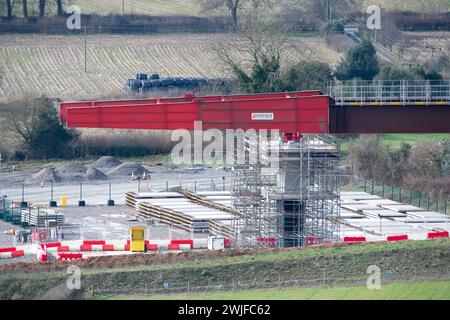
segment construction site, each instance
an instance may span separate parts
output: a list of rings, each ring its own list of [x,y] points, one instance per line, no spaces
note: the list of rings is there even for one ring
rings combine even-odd
[[[42,191],[37,190],[33,200],[29,200],[23,184],[15,199],[13,193],[3,195],[1,202],[1,218],[12,227],[5,231],[5,244],[1,256],[12,262],[32,256],[42,261],[80,259],[92,256],[123,253],[256,248],[287,248],[347,242],[417,240],[448,236],[450,216],[360,191],[341,191],[340,149],[333,133],[358,132],[365,120],[369,132],[376,129],[382,132],[445,131],[446,117],[434,117],[434,111],[449,110],[444,104],[450,97],[441,95],[449,90],[442,85],[432,88],[432,95],[425,89],[426,103],[422,108],[422,92],[415,90],[412,96],[401,100],[396,112],[396,93],[377,102],[370,96],[349,96],[347,88],[336,106],[332,98],[317,91],[256,95],[197,97],[191,94],[179,98],[61,103],[61,120],[71,127],[91,127],[129,128],[175,130],[181,128],[195,131],[194,121],[202,121],[203,129],[240,129],[233,136],[231,172],[224,166],[219,171],[199,163],[177,169],[128,163],[105,157],[88,166],[65,164],[54,169],[44,169],[31,177],[30,183],[50,185],[50,202],[42,202]],[[111,189],[114,182],[109,182],[109,191],[100,201],[100,191],[106,193],[108,188],[98,182],[91,185],[84,174],[102,181],[115,178],[118,183],[113,197]],[[381,113],[377,120],[363,113],[352,115],[355,101],[364,105],[361,109]],[[405,114],[411,120],[392,129],[390,121]],[[55,195],[54,182],[66,180],[61,197]],[[433,123],[422,121],[421,128],[410,126],[425,114]],[[133,230],[141,230],[142,235],[133,240]],[[99,219],[95,212],[103,212],[101,216],[119,219]],[[72,194],[67,200],[70,188],[79,189]],[[141,243],[138,250],[134,249],[133,242]],[[389,115],[389,121],[384,120],[383,112]],[[120,208],[121,214],[109,213]],[[218,112],[224,120],[216,121]],[[373,95],[373,90],[367,90],[364,94]],[[289,116],[294,112],[298,118]]]
[[[0,300],[155,299],[171,300],[286,299],[450,299],[450,32],[448,0],[417,1],[313,0],[144,0],[60,0],[20,1],[0,0]],[[193,315],[187,303],[177,315]],[[241,317],[248,316],[243,305]]]

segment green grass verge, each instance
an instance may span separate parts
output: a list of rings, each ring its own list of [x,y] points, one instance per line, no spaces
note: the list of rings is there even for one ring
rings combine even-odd
[[[410,144],[414,147],[423,142],[430,142],[432,143],[450,139],[450,134],[385,134],[380,136],[382,144],[390,147],[391,149],[398,150],[403,142]],[[343,153],[347,153],[351,142],[359,136],[355,136],[354,138],[342,141],[340,146]]]
[[[233,292],[201,293],[141,296],[137,295],[108,297],[104,296],[99,296],[95,298],[102,300],[106,299],[117,300],[450,300],[450,281],[437,281],[433,282],[418,282],[382,285],[380,289],[369,290],[366,286],[344,287],[325,287],[303,288],[277,289],[262,289]]]
[[[382,271],[382,283],[407,283],[421,281],[436,281],[448,280],[450,275],[448,266],[450,238],[430,241],[409,241],[394,243],[374,243],[302,249],[260,251],[220,252],[216,255],[191,253],[167,256],[139,255],[127,257],[94,258],[77,263],[82,272],[82,290],[74,293],[79,297],[89,299],[106,296],[142,295],[147,289],[152,293],[167,294],[162,289],[163,280],[169,280],[173,294],[181,294],[188,283],[193,288],[206,291],[205,287],[221,287],[224,292],[233,288],[236,283],[241,290],[254,290],[259,288],[296,287],[309,287],[326,285],[343,286],[352,286],[363,285],[367,279],[367,266],[378,265]],[[9,299],[19,296],[23,298],[38,298],[59,285],[63,286],[68,275],[64,269],[55,270],[49,265],[36,266],[36,270],[30,272],[6,274],[0,275],[0,299]],[[395,272],[391,281],[387,279],[384,272],[389,269]],[[90,288],[95,288],[95,296],[90,295]]]

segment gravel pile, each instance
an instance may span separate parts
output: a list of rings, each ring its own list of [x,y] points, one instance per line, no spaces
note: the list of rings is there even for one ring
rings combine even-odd
[[[56,175],[54,170],[50,168],[44,168],[30,177],[30,178],[25,181],[25,184],[30,185],[35,184],[39,184],[54,181],[52,182],[57,182],[61,179]]]
[[[67,164],[63,164],[59,165],[54,169],[56,174],[61,176],[66,175],[70,176],[71,175],[77,175],[86,173],[87,169],[87,167],[79,163],[65,163]]]
[[[110,156],[104,156],[100,158],[97,161],[90,165],[91,167],[101,169],[112,169],[122,164],[122,162],[114,157]]]
[[[96,168],[92,167],[88,169],[86,173],[86,178],[89,180],[93,181],[97,181],[108,180],[109,178],[103,172]]]
[[[108,175],[111,176],[126,175],[130,176],[133,172],[135,176],[140,175],[141,175],[145,172],[150,172],[147,170],[142,166],[134,162],[126,162],[108,172]]]
[[[87,167],[79,163],[67,163],[58,166],[54,169],[55,173],[61,180],[62,181],[80,181],[84,180],[84,176],[85,176],[87,171]]]

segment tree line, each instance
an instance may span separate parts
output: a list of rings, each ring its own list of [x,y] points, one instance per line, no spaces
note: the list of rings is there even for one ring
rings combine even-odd
[[[350,164],[354,172],[360,177],[364,179],[371,180],[378,184],[384,184],[397,187],[401,187],[411,191],[423,192],[432,197],[450,198],[450,140],[446,139],[439,142],[422,142],[415,146],[406,143],[402,143],[400,148],[395,150],[383,144],[379,136],[373,135],[362,135],[356,140],[349,144],[349,156]]]
[[[27,0],[18,1],[8,0],[2,0],[0,3],[2,2],[6,9],[6,17],[10,20],[13,16],[13,10],[15,6],[21,6],[24,19],[29,17],[29,1]],[[56,0],[52,1],[42,0],[38,0],[38,13],[39,17],[44,17],[47,9],[51,5],[56,5],[56,12],[58,16],[64,16],[63,0]]]

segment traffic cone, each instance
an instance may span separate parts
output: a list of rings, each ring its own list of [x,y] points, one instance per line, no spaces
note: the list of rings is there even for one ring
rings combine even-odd
[[[130,180],[132,181],[136,181],[136,177],[134,176],[134,172],[133,172]]]
[[[147,181],[148,179],[148,177],[145,171],[144,172],[142,179],[143,181]]]

